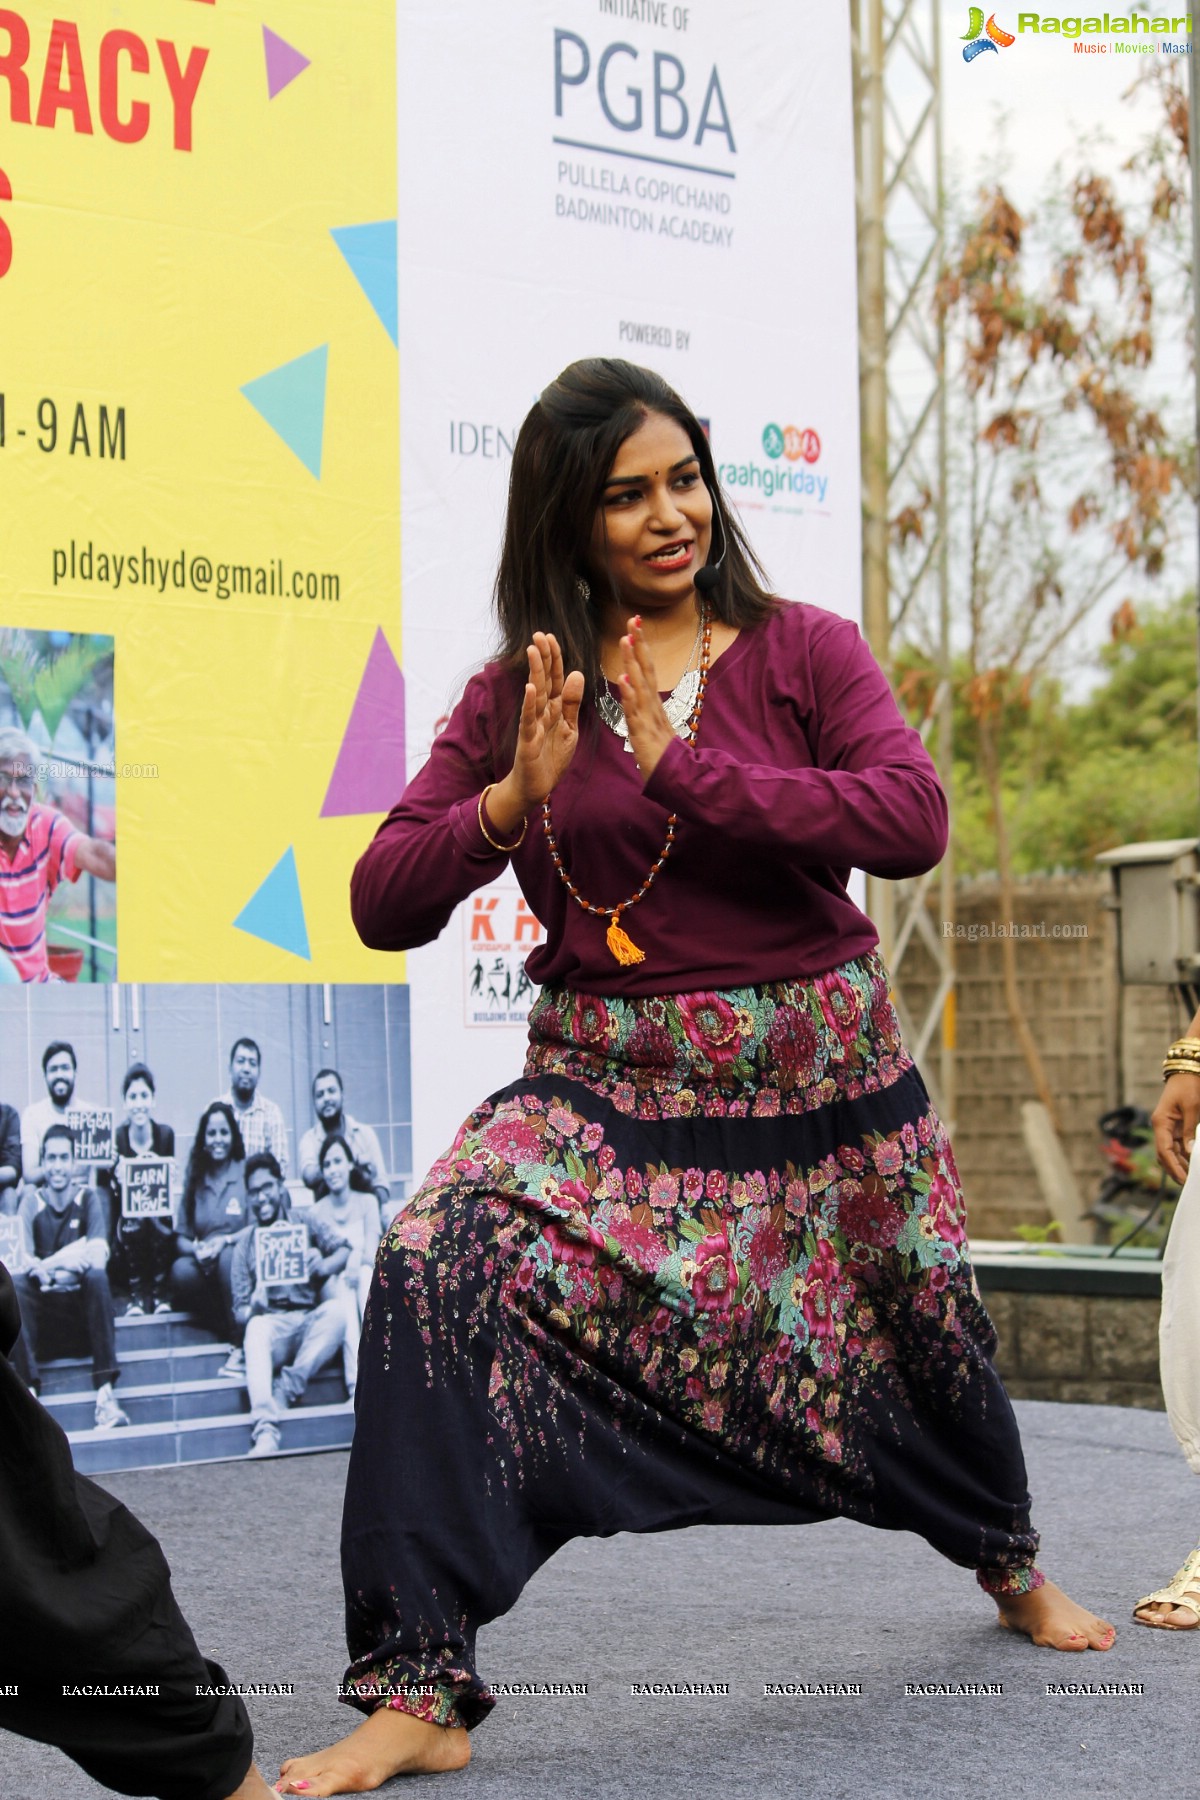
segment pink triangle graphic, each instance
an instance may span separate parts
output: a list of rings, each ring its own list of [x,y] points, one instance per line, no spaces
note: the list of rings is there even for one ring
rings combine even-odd
[[[310,63],[310,59],[264,25],[263,32],[269,99],[275,98],[279,92],[293,81]]]
[[[386,813],[402,795],[405,785],[405,703],[404,678],[381,628],[377,630],[319,816],[328,817]]]

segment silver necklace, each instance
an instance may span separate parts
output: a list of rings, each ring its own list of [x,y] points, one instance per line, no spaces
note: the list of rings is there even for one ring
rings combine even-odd
[[[699,688],[700,676],[698,660],[703,631],[704,611],[700,608],[696,634],[685,670],[671,691],[662,701],[665,713],[676,735],[685,739]],[[633,755],[633,746],[629,738],[628,724],[620,703],[610,691],[602,675],[597,681],[594,693],[597,709],[605,725],[624,742],[625,751]]]

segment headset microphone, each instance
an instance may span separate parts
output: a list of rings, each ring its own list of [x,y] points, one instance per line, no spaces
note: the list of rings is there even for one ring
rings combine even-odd
[[[721,552],[715,563],[708,563],[697,571],[693,579],[695,589],[702,595],[707,595],[717,588],[721,580],[720,571],[727,551],[727,540],[722,526],[721,532],[722,540]],[[713,518],[720,525],[721,521],[718,509],[714,505]]]

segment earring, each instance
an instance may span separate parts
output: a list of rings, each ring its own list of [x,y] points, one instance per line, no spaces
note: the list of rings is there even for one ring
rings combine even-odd
[[[575,582],[575,589],[577,596],[582,603],[586,604],[591,599],[591,585],[584,576],[577,576]]]

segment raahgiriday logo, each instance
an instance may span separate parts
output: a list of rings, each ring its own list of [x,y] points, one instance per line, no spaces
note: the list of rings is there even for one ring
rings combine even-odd
[[[997,25],[994,14],[988,17],[985,25],[983,8],[979,6],[971,6],[969,13],[969,30],[964,35],[963,59],[968,64],[985,51],[994,51],[1012,46],[1015,41],[1014,35],[1005,31]]]
[[[787,460],[794,462],[802,458],[810,465],[818,461],[821,451],[821,440],[815,430],[798,428],[792,425],[782,428],[773,422],[764,427],[762,435],[762,445],[767,456],[774,460],[786,455]]]

